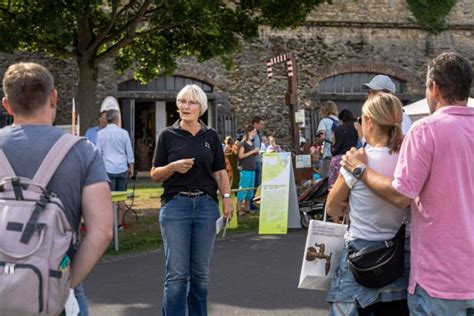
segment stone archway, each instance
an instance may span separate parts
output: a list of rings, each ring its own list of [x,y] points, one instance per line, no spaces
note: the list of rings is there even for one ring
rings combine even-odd
[[[192,78],[177,75],[165,77],[158,77],[144,85],[136,80],[129,80],[119,83],[117,90],[117,97],[121,106],[122,116],[122,124],[125,129],[129,131],[135,153],[136,170],[141,171],[150,171],[152,158],[157,135],[165,128],[173,123],[179,118],[176,109],[176,97],[178,92],[187,84],[195,84],[201,87],[208,97],[208,102],[209,110],[204,114],[202,118],[205,123],[211,126],[215,124],[214,110],[216,97],[214,93],[214,87],[206,82]]]
[[[415,85],[416,80],[410,73],[398,67],[392,67],[376,63],[360,62],[356,64],[345,63],[327,66],[320,69],[317,75],[313,75],[309,80],[312,89],[309,95],[312,110],[309,115],[310,125],[306,128],[305,135],[313,140],[319,121],[319,104],[324,101],[330,100],[335,101],[338,106],[339,111],[343,109],[349,109],[356,116],[360,115],[360,110],[362,105],[366,98],[366,92],[361,89],[361,84],[369,82],[375,75],[382,74],[389,76],[395,84],[397,89],[397,96],[405,103],[409,101],[411,97],[410,93]]]

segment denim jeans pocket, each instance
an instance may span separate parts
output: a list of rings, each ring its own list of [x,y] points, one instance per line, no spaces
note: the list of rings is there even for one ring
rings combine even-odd
[[[206,195],[201,196],[198,201],[198,206],[199,212],[201,217],[206,218],[212,218],[217,219],[220,215],[218,204],[212,197],[206,194]]]
[[[190,210],[192,208],[187,197],[184,197],[177,194],[168,201],[162,205],[159,215],[159,220],[162,221],[168,219],[179,219],[183,217],[187,217]]]

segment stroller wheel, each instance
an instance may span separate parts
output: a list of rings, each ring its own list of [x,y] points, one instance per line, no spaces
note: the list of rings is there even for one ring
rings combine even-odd
[[[309,215],[303,213],[301,214],[300,215],[300,222],[302,226],[302,227],[307,229],[309,227],[309,223],[311,219]]]

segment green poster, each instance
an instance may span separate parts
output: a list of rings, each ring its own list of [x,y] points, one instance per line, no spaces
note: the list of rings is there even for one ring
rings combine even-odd
[[[291,154],[287,152],[281,152],[279,153],[265,153],[263,156],[262,181],[261,186],[261,199],[259,225],[259,234],[286,234],[288,227],[289,194],[290,192],[290,177],[292,169],[291,158]]]

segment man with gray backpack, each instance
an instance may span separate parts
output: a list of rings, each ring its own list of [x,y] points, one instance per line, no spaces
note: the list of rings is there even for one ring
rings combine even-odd
[[[52,75],[45,67],[35,63],[20,63],[9,66],[4,76],[3,83],[4,96],[2,103],[8,113],[14,117],[14,124],[0,129],[0,315],[57,315],[63,312],[69,289],[78,286],[102,255],[111,240],[113,215],[111,197],[103,162],[97,151],[91,143],[63,132],[52,126],[56,116],[57,96]],[[77,240],[81,216],[84,220],[88,231],[79,246]]]

